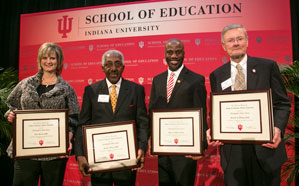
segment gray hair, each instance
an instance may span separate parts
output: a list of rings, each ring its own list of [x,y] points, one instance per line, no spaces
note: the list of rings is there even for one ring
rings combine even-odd
[[[120,51],[116,50],[109,50],[105,52],[102,56],[102,66],[104,66],[105,61],[105,57],[109,54],[117,54],[121,56],[121,60],[124,67],[124,57],[122,53]]]
[[[232,24],[225,26],[222,31],[221,34],[221,40],[223,44],[224,42],[224,34],[228,31],[232,29],[241,28],[243,29],[244,33],[246,38],[248,38],[247,32],[245,28],[244,29],[243,25],[239,24]]]

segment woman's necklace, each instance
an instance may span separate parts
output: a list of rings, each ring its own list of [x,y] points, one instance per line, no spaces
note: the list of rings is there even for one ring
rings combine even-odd
[[[47,88],[49,85],[52,85],[56,83],[57,79],[56,75],[54,78],[50,80],[44,80],[46,79],[42,78],[42,84],[46,85]]]

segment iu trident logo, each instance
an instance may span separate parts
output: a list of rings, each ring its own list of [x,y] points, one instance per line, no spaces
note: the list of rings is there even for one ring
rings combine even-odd
[[[72,22],[73,18],[66,18],[69,16],[63,16],[63,19],[58,19],[58,31],[61,35],[62,33],[62,38],[67,38],[67,35],[66,34],[71,32],[72,28]],[[63,20],[63,24],[62,26],[62,22]],[[68,21],[68,25],[67,27],[67,23]]]

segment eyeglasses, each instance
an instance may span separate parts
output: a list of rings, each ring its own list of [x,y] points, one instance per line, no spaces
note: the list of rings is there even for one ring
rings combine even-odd
[[[104,67],[109,69],[113,67],[114,65],[115,68],[119,68],[123,66],[122,62],[118,62],[112,63],[113,62],[108,62],[104,64]]]
[[[238,37],[236,38],[231,38],[226,41],[225,42],[225,43],[232,44],[236,42],[239,43],[244,41],[245,39],[245,37]]]

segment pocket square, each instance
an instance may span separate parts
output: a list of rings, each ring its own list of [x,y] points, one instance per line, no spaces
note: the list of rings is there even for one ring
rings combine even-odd
[[[134,107],[134,105],[129,105],[129,107]]]

